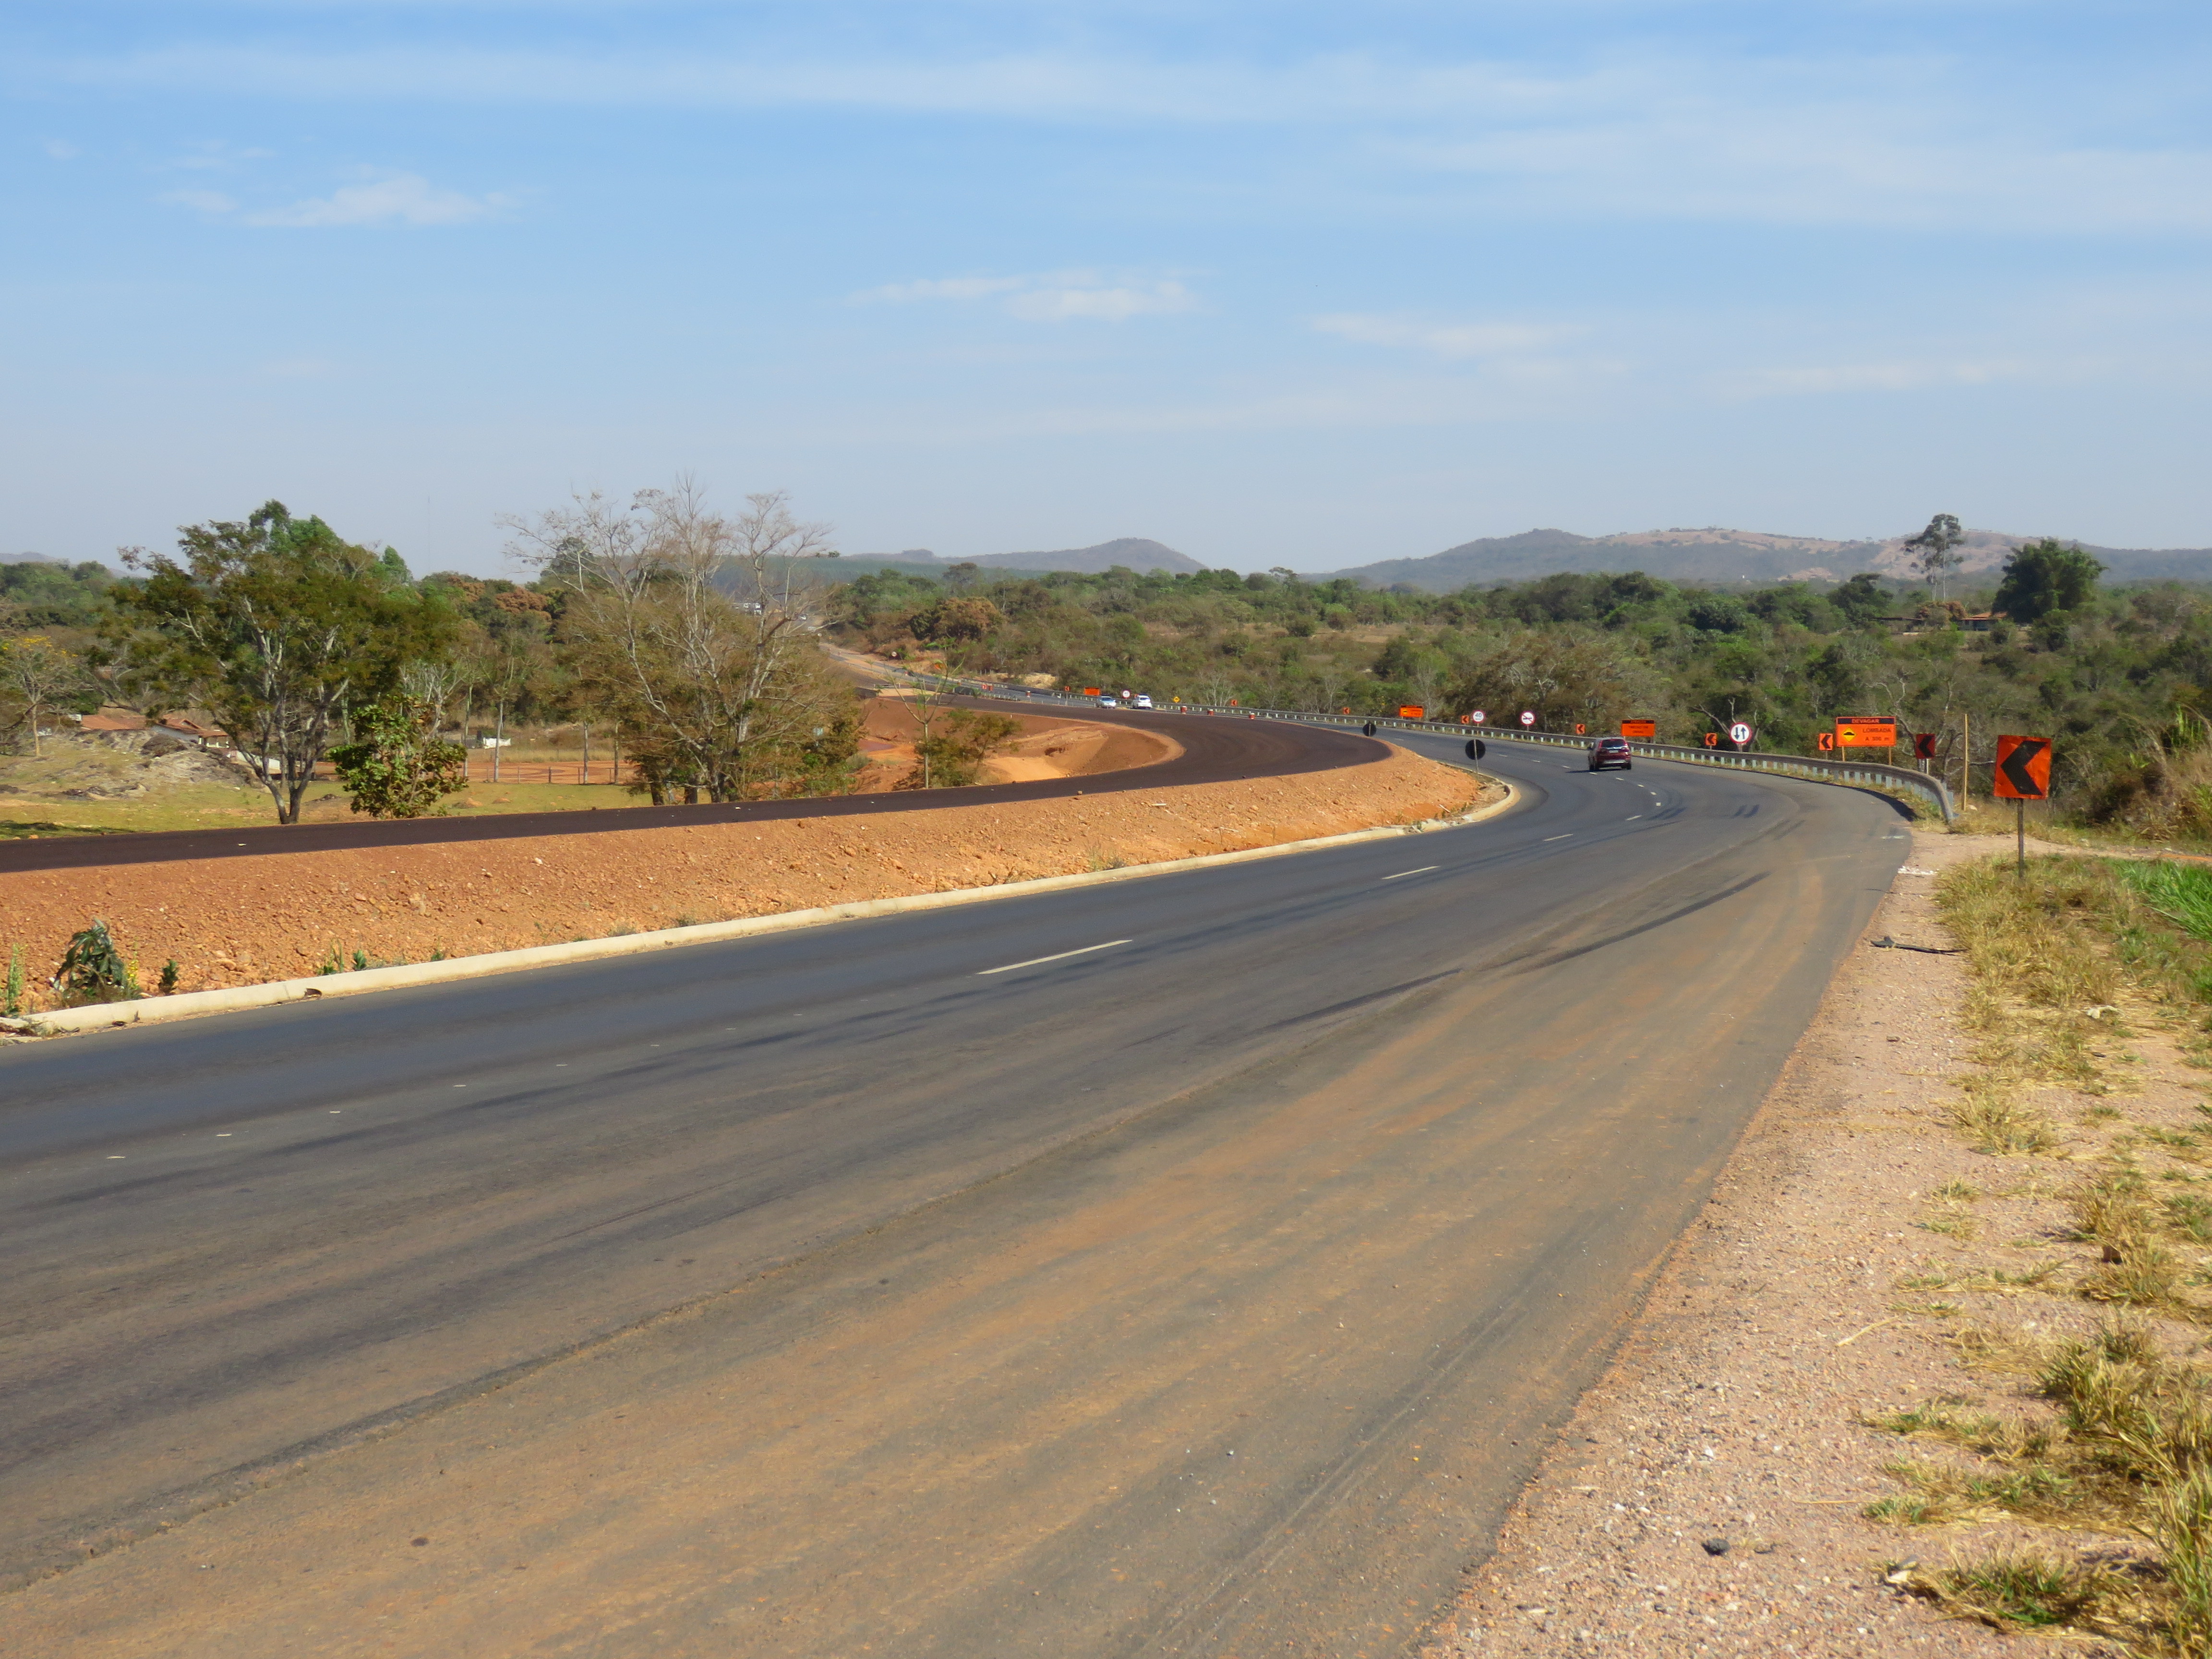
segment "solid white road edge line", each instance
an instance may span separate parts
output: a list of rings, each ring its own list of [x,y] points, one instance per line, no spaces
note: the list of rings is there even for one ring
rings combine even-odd
[[[980,971],[975,976],[986,976],[1063,960],[1127,944],[1133,940],[1125,939],[1069,951]]]
[[[604,939],[477,954],[438,961],[39,1013],[8,1021],[13,1031],[36,1037],[59,1036],[437,983],[771,933],[853,920],[957,906],[1275,857],[1471,824],[1508,812],[1524,798],[1512,781],[1485,774],[1508,791],[1504,799],[1455,817],[1375,828],[1267,847],[981,887],[885,898]]]

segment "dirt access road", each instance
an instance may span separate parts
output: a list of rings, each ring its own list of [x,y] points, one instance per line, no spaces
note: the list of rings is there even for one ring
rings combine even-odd
[[[1,1499],[9,1559],[44,1577],[0,1603],[0,1632],[16,1651],[111,1656],[476,1655],[1379,1655],[1403,1651],[1447,1601],[1557,1424],[1597,1370],[1899,863],[1899,820],[1869,797],[1799,782],[1661,766],[1596,776],[1501,743],[1494,762],[1525,785],[1527,809],[1468,830],[694,951],[6,1051],[0,1129],[9,1258]]]

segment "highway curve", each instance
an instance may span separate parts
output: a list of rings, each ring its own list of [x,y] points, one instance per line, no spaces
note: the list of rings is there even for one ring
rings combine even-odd
[[[637,1656],[1378,1655],[1404,1652],[1478,1554],[1543,1443],[1607,1354],[1901,860],[1903,827],[1886,802],[1823,785],[1656,763],[1593,777],[1561,752],[1498,744],[1491,763],[1524,787],[1516,812],[1464,829],[986,905],[0,1051],[0,1219],[11,1272],[0,1285],[0,1555],[21,1588],[0,1602],[0,1645],[28,1654]]]
[[[1041,698],[1017,708],[1073,714],[1085,721],[1134,726],[1173,738],[1183,752],[1146,765],[1068,777],[964,787],[956,790],[906,791],[713,805],[640,805],[401,820],[354,819],[288,826],[270,824],[115,836],[63,836],[0,842],[0,873],[258,856],[276,854],[464,842],[727,822],[874,815],[957,805],[991,805],[1311,773],[1362,764],[1382,757],[1382,744],[1348,731],[1288,723],[1106,710]],[[944,698],[943,706],[1006,711],[1006,702]]]

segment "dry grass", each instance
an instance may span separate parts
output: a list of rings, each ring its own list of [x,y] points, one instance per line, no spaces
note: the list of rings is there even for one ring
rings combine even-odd
[[[2043,1291],[2110,1309],[2095,1337],[2057,1342],[1970,1329],[1954,1339],[1967,1368],[2027,1382],[2018,1410],[1996,1411],[1955,1395],[1865,1420],[1929,1449],[1887,1466],[1900,1490],[1869,1508],[1869,1517],[1905,1527],[2004,1521],[2053,1529],[2051,1547],[1894,1570],[1889,1581],[1932,1597],[1953,1613],[2010,1631],[2047,1629],[2115,1638],[2142,1655],[2212,1656],[2212,1370],[2173,1353],[2175,1328],[2212,1323],[2212,1200],[2194,1186],[2212,1158],[2212,1127],[2131,1122],[2122,1109],[2130,1028],[2165,1027],[2212,1064],[2212,877],[2091,858],[2034,860],[2023,879],[2005,859],[1954,869],[1939,885],[1939,902],[1974,975],[1966,1008],[1978,1063],[1951,1107],[1954,1127],[1988,1156],[2064,1156],[2081,1173],[2061,1193],[2070,1242],[2095,1249],[2090,1261],[2045,1261],[2025,1271],[1952,1265],[1901,1281],[1904,1291]],[[1951,1182],[1919,1225],[1962,1242],[1974,1237],[1972,1183]],[[2036,1097],[2058,1090],[2102,1097],[2063,1130]],[[2094,1559],[2067,1538],[2085,1533],[2124,1541]]]
[[[1954,1524],[2002,1518],[2151,1542],[2158,1555],[2123,1573],[2046,1553],[1962,1560],[1939,1572],[1892,1577],[1963,1614],[2008,1627],[2051,1624],[2124,1638],[2143,1653],[2201,1655],[2212,1625],[2212,1374],[2166,1357],[2148,1327],[2120,1318],[2093,1337],[2029,1349],[1994,1344],[1981,1354],[2007,1370],[2032,1369],[2043,1407],[2004,1415],[1954,1395],[1866,1421],[1894,1434],[1950,1448],[1954,1458],[1909,1457],[1887,1468],[1905,1491],[1868,1507],[1869,1518],[1903,1526]],[[2033,1591],[2023,1603],[2007,1595],[2026,1584]],[[2016,1570],[2022,1560],[2035,1564],[2026,1578]]]
[[[2069,1629],[2130,1638],[2146,1624],[2144,1601],[2138,1587],[2127,1575],[2106,1567],[2088,1567],[2048,1552],[2013,1550],[1974,1561],[1958,1562],[1929,1574],[1903,1568],[1888,1575],[1890,1581],[1930,1595],[1956,1616],[1972,1619],[2004,1632]]]

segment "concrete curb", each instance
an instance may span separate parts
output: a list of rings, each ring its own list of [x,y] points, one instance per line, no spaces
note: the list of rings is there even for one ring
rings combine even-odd
[[[442,960],[52,1012],[0,1023],[0,1029],[33,1037],[62,1036],[442,982],[784,932],[848,921],[945,908],[1269,858],[1475,823],[1509,811],[1522,798],[1519,787],[1491,774],[1507,791],[1504,799],[1456,817],[1387,826],[1261,848],[982,887],[893,897],[583,941],[479,954]]]

